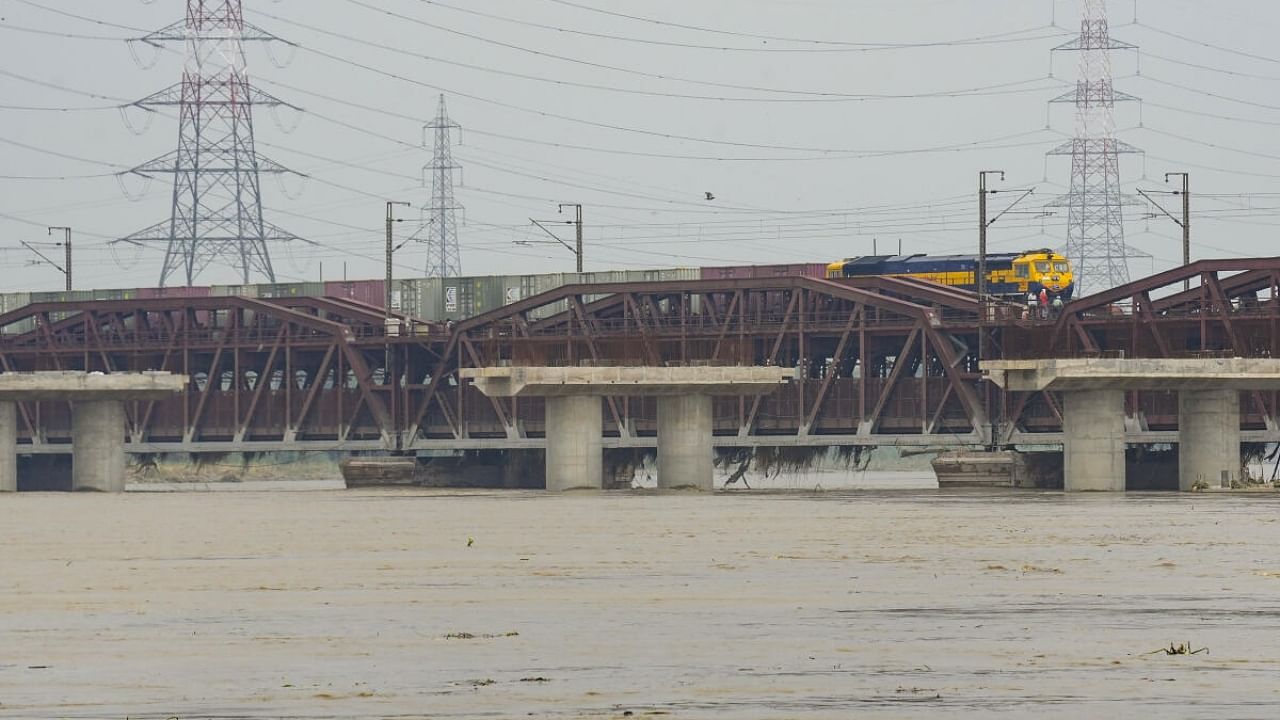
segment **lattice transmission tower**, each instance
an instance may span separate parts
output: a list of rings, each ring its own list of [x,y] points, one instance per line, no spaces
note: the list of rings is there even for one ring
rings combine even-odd
[[[246,284],[255,275],[274,283],[275,275],[267,244],[300,239],[263,219],[260,179],[263,175],[291,172],[256,152],[253,116],[254,107],[293,107],[250,85],[243,43],[278,41],[275,36],[243,20],[242,0],[188,0],[185,19],[136,40],[158,48],[167,43],[185,43],[186,59],[181,82],[132,104],[149,112],[175,108],[179,118],[178,149],[137,167],[130,172],[148,177],[160,174],[173,175],[172,205],[170,218],[118,241],[136,244],[165,244],[166,250],[159,284],[164,287],[175,274],[189,286],[211,265],[233,266]]]
[[[455,202],[453,173],[461,169],[452,158],[452,131],[462,128],[448,118],[444,94],[439,97],[437,116],[423,128],[434,132],[433,156],[431,163],[424,168],[431,175],[431,196],[427,208],[429,219],[424,241],[427,245],[426,277],[459,277],[462,273],[460,248],[457,229],[456,212],[463,208]]]
[[[1053,201],[1050,206],[1069,208],[1068,230],[1065,254],[1072,261],[1082,294],[1109,288],[1129,282],[1129,259],[1143,254],[1125,245],[1123,208],[1135,201],[1121,192],[1118,156],[1142,151],[1115,137],[1114,107],[1117,102],[1139,100],[1135,96],[1114,90],[1111,63],[1111,50],[1134,50],[1137,46],[1111,38],[1105,0],[1084,0],[1080,36],[1054,49],[1079,52],[1079,72],[1075,88],[1050,102],[1073,104],[1076,110],[1075,134],[1071,140],[1050,151],[1049,155],[1069,155],[1073,161],[1069,193]]]

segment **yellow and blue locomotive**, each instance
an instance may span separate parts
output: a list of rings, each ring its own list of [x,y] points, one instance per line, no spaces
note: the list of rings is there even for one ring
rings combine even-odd
[[[1049,249],[1043,249],[1014,254],[987,254],[987,293],[1000,296],[1024,298],[1030,293],[1039,294],[1041,289],[1046,290],[1050,298],[1061,297],[1064,302],[1071,299],[1075,285],[1071,264],[1065,257]],[[851,258],[831,263],[827,268],[827,278],[844,278],[870,276],[887,276],[916,278],[972,291],[976,289],[976,281],[979,259],[977,255],[932,256],[920,254],[903,256],[868,256]]]

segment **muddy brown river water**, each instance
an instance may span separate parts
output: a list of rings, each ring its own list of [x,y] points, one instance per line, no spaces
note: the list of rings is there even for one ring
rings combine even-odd
[[[123,496],[20,494],[0,498],[0,717],[45,718],[526,718],[992,718],[1280,718],[1280,498],[1273,495],[1187,495],[1065,496],[1059,493],[945,492],[906,485],[904,489],[658,495],[644,492],[554,496],[534,492],[368,491],[131,493]],[[1172,643],[1208,649],[1192,656],[1151,653]]]

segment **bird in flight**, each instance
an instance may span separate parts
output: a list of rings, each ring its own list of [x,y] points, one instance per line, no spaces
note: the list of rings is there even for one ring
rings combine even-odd
[[[714,194],[710,192],[705,192],[705,199],[708,201],[712,201],[716,199]]]

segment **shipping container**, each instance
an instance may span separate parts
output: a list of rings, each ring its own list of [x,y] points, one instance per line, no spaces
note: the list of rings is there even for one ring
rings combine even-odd
[[[582,280],[577,273],[552,273],[550,274],[529,275],[521,277],[522,293],[522,298],[531,298],[559,288],[569,284],[577,284]],[[550,305],[537,307],[530,312],[530,319],[539,320],[567,311],[568,303],[563,300]]]
[[[467,291],[468,285],[460,278],[432,278],[428,281],[433,287],[433,291],[438,291],[440,295],[439,305],[440,320],[450,319],[455,321],[467,317],[470,307],[470,295]]]
[[[0,296],[0,315],[20,310],[31,303],[31,293],[6,293]],[[0,335],[18,335],[33,331],[35,321],[28,317],[17,322],[0,327]]]
[[[700,268],[700,278],[706,280],[766,278],[796,276],[821,278],[825,276],[826,264],[822,263],[806,263],[802,264],[758,265],[744,265]]]
[[[752,277],[752,266],[725,266],[721,267],[702,267],[700,270],[700,279],[707,280],[747,279]]]
[[[382,308],[385,304],[385,280],[355,280],[353,281],[328,281],[324,283],[324,295],[328,297],[339,298]]]
[[[137,290],[137,297],[141,299],[174,298],[187,298],[208,297],[213,293],[213,288],[206,286],[179,286],[175,287],[151,288],[141,288]]]
[[[428,279],[441,289],[443,319],[459,320],[476,316],[501,307],[505,304],[507,278],[500,276],[485,276],[438,279],[434,278]]]
[[[524,299],[523,290],[523,276],[503,276],[503,280],[501,284],[503,295],[503,305],[509,305]]]
[[[73,291],[69,292],[65,291],[47,292],[37,292],[31,293],[31,303],[43,303],[86,302],[94,300],[95,291]]]
[[[101,301],[108,300],[128,300],[137,297],[137,289],[106,289],[104,290],[96,290],[88,291],[91,295],[92,299]]]
[[[466,317],[472,317],[493,311],[502,307],[505,303],[504,277],[499,276],[471,278],[472,296],[470,311]]]
[[[676,281],[697,280],[701,279],[701,274],[698,268],[675,268],[677,269],[662,270],[658,271],[658,281]]]
[[[521,298],[530,298],[561,286],[565,284],[564,274],[560,273],[529,275],[521,276]]]
[[[264,286],[250,284],[246,285],[213,285],[210,292],[214,296],[229,296],[254,298],[259,297],[259,288]]]
[[[31,303],[31,293],[21,292],[0,294],[0,314],[11,312],[27,306]]]
[[[794,276],[821,278],[825,276],[827,264],[823,263],[807,263],[803,264],[767,265],[757,265],[754,277],[759,278]]]
[[[439,278],[422,278],[418,279],[397,281],[393,299],[393,308],[422,320],[436,322],[444,320],[442,300],[442,292]]]
[[[304,297],[321,297],[324,293],[324,283],[316,282],[304,282],[300,283],[289,283],[261,284],[257,286],[257,297],[265,299],[277,299]]]

